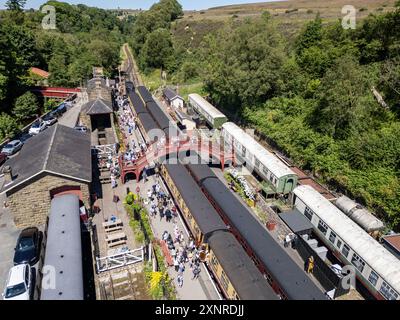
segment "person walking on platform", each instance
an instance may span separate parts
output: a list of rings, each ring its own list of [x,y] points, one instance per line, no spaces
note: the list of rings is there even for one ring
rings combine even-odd
[[[176,273],[177,271],[178,273],[179,267],[178,257],[175,257],[173,262]]]
[[[198,264],[196,264],[193,269],[193,275],[192,280],[194,280],[198,278],[201,271],[200,265]]]
[[[177,277],[177,282],[179,287],[182,288],[183,286],[183,274],[179,273]]]
[[[313,273],[314,265],[315,264],[314,257],[312,256],[310,256],[308,260],[307,271],[308,274]]]

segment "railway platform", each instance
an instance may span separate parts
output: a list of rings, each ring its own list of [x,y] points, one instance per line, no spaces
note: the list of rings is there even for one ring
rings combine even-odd
[[[205,266],[201,263],[201,272],[199,278],[195,280],[192,280],[192,273],[187,264],[184,274],[183,286],[179,287],[176,280],[177,274],[173,266],[169,266],[167,270],[170,277],[173,279],[177,294],[177,298],[181,300],[219,300],[220,298],[218,291]],[[175,226],[184,233],[184,240],[188,243],[189,237],[189,233],[186,228],[183,221],[180,217],[176,218],[175,222],[166,222],[165,218],[161,220],[159,216],[154,217],[150,217],[151,228],[156,239],[161,240],[162,238],[162,234],[166,231],[173,235]],[[116,188],[118,191],[121,187],[126,193],[126,188],[135,192],[139,190],[140,197],[143,199],[147,199],[147,191],[152,189],[152,186],[158,182],[161,186],[162,190],[167,194],[169,193],[161,179],[154,175],[147,178],[147,181],[134,179],[122,179],[125,183]],[[126,135],[127,144],[131,145],[133,141],[138,145],[141,141],[140,139],[141,135],[137,128],[131,135]],[[128,131],[126,127],[121,127],[122,130],[126,132]],[[150,209],[149,204],[147,204],[147,209]]]

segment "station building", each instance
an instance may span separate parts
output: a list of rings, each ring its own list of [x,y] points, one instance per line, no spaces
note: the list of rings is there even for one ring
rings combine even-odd
[[[83,207],[90,208],[90,184],[92,180],[91,141],[89,133],[80,132],[68,127],[57,124],[26,141],[20,152],[15,156],[7,160],[4,166],[4,184],[1,189],[1,193],[5,193],[7,198],[6,202],[10,209],[16,226],[20,228],[43,225],[46,221],[51,205],[51,200],[57,196],[67,194],[77,194]]]

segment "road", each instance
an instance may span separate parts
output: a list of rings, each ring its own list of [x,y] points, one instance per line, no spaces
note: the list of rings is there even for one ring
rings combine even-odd
[[[68,110],[59,120],[59,124],[72,128],[75,127],[78,121],[79,115],[81,108],[84,104],[88,102],[88,96],[86,92],[81,92],[77,94],[77,96],[76,103],[70,108]]]

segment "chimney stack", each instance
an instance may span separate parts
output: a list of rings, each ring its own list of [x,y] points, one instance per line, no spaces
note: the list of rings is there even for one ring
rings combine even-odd
[[[11,166],[8,165],[3,168],[4,180],[6,181],[3,183],[7,184],[11,182],[12,182],[13,178],[12,174],[12,170]]]

